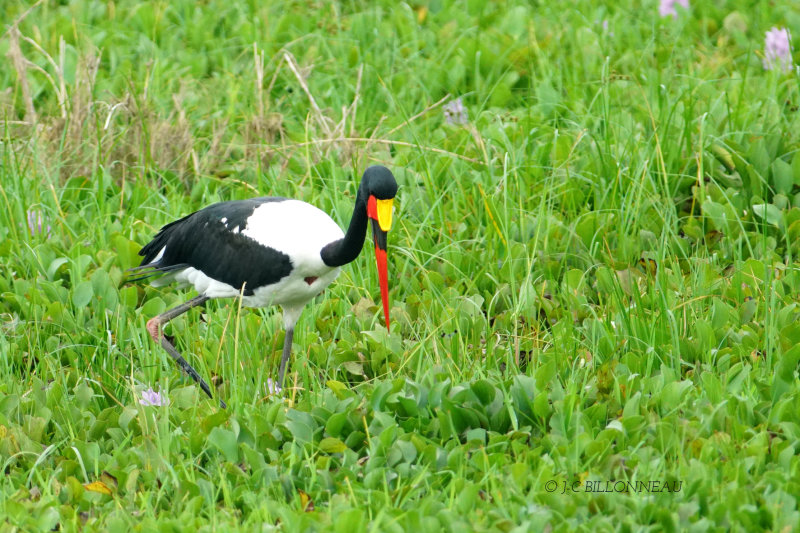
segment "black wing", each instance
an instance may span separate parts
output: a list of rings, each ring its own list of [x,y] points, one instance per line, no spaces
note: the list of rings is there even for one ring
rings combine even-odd
[[[279,251],[262,245],[241,233],[246,228],[248,219],[257,207],[268,202],[280,202],[286,199],[275,197],[265,197],[246,200],[223,202],[212,205],[164,226],[153,239],[138,254],[144,257],[140,265],[129,270],[137,272],[137,277],[128,280],[135,281],[189,267],[195,268],[211,278],[228,284],[238,289],[245,285],[244,295],[253,295],[253,289],[277,282],[291,272],[292,266],[289,256]],[[156,261],[156,259],[163,248],[164,254]]]

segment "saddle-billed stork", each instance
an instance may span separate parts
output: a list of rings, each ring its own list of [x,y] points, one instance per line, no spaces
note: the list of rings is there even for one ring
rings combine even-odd
[[[241,297],[244,307],[281,306],[286,331],[277,385],[282,387],[286,365],[290,356],[294,327],[305,304],[320,293],[338,276],[341,266],[354,261],[361,251],[366,237],[367,221],[371,219],[385,322],[389,329],[389,309],[386,246],[392,219],[392,205],[398,186],[393,174],[384,166],[370,166],[364,173],[357,193],[353,214],[346,233],[323,211],[305,202],[278,197],[267,197],[216,203],[162,227],[156,236],[138,254],[144,257],[140,265],[131,269],[139,274],[132,281],[163,275],[151,283],[155,287],[175,282],[193,286],[198,296],[149,320],[146,327],[152,338],[163,347],[182,369],[192,377],[209,397],[213,397],[209,386],[160,331],[165,323],[212,298]]]

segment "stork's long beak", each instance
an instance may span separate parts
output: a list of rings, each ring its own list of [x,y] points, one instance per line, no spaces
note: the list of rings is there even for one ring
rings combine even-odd
[[[368,215],[372,224],[373,235],[382,301],[385,318],[385,324],[388,332],[390,326],[388,288],[387,251],[387,234],[391,227],[392,219],[392,213],[393,199],[377,199],[373,196],[370,196],[368,202]]]

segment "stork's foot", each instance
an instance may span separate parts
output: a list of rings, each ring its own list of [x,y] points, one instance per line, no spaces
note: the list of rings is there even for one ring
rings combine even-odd
[[[198,296],[198,297],[165,312],[147,321],[146,328],[153,340],[160,344],[175,361],[181,370],[192,377],[209,398],[213,398],[211,390],[208,385],[197,372],[183,357],[176,349],[173,344],[173,339],[162,334],[161,331],[161,326],[176,317],[194,307],[203,303],[209,299],[204,296]],[[220,400],[220,406],[226,409],[226,403]]]

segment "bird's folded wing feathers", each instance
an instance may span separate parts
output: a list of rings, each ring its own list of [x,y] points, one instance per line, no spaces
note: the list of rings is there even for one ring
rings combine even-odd
[[[248,218],[258,206],[266,202],[283,200],[275,198],[260,198],[215,204],[164,226],[149,244],[144,246],[139,253],[144,258],[140,265],[129,270],[138,274],[131,282],[191,267],[201,271],[208,277],[240,289],[244,284],[246,296],[255,288],[277,282],[291,272],[292,264],[287,254],[263,245],[242,233],[246,226]]]

